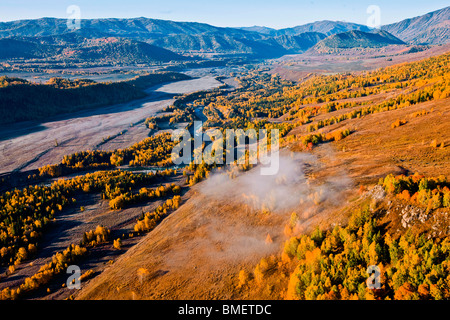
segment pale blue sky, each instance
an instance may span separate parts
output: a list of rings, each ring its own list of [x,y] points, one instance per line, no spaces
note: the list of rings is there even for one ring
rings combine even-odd
[[[260,25],[277,28],[290,27],[319,20],[338,20],[365,24],[368,16],[366,10],[369,5],[378,5],[381,10],[381,25],[424,14],[448,6],[448,0],[358,0],[239,0],[148,0],[144,1],[132,0],[0,0],[0,21],[7,21],[23,19],[31,19],[43,17],[56,17],[63,18],[67,17],[66,8],[70,5],[78,5],[81,10],[81,17],[86,19],[115,17],[116,18],[143,17],[180,21],[191,21],[207,23],[218,26],[231,27]]]

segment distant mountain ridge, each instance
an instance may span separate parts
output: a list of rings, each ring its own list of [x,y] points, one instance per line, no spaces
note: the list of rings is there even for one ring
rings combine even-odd
[[[146,18],[124,19],[104,19],[82,20],[80,30],[73,31],[67,30],[66,19],[46,18],[34,20],[26,20],[0,23],[0,38],[33,38],[45,46],[51,44],[55,45],[80,44],[86,39],[114,37],[127,38],[137,41],[147,42],[152,45],[181,54],[186,53],[200,53],[245,54],[260,57],[275,57],[290,53],[298,53],[308,49],[326,36],[315,34],[296,35],[291,38],[274,37],[263,35],[259,33],[232,28],[222,28],[200,23],[188,22],[178,22]]]
[[[403,20],[399,22],[382,26],[380,30],[384,30],[404,41],[413,44],[444,44],[450,42],[450,6],[419,16]],[[356,30],[367,32],[372,31],[367,26],[344,22],[324,20],[290,28],[280,29],[278,30],[261,26],[243,27],[239,29],[255,32],[267,35],[291,35],[304,32],[319,32],[328,36],[349,31]]]
[[[326,20],[322,21],[319,21],[291,28],[283,29],[280,31],[287,35],[297,34],[305,32],[319,32],[324,34],[328,36],[339,33],[355,30],[357,30],[369,32],[371,30],[367,26],[354,23],[345,22],[339,21],[333,21]]]
[[[81,29],[86,29],[92,32],[99,32],[111,36],[124,37],[142,39],[155,38],[175,34],[197,35],[207,33],[224,32],[243,35],[247,32],[237,29],[216,27],[208,24],[193,22],[179,22],[167,20],[163,20],[140,17],[141,18],[118,19],[120,18],[96,19],[81,19]],[[27,36],[47,36],[58,35],[71,32],[67,27],[67,20],[58,18],[42,18],[31,20],[22,20],[0,23],[0,37]]]
[[[326,38],[325,34],[317,32],[306,32],[294,36],[282,35],[274,37],[275,41],[283,46],[287,51],[294,52],[305,51],[312,47],[317,43],[322,40]]]
[[[198,35],[170,35],[166,37],[147,41],[150,43],[177,52],[182,53],[187,51],[202,52],[214,52],[218,53],[237,52],[261,56],[276,56],[282,54],[303,52],[307,50],[326,37],[324,34],[316,33],[305,33],[294,36],[289,36],[263,37],[259,36],[249,37],[237,37],[230,35],[214,33],[210,33]]]
[[[228,55],[232,54],[247,55],[260,58],[278,57],[287,54],[302,53],[316,46],[326,48],[355,46],[365,47],[404,43],[399,40],[414,44],[438,44],[450,42],[450,6],[424,15],[384,26],[380,29],[388,33],[375,32],[365,25],[347,22],[326,20],[278,30],[259,26],[236,28],[224,28],[196,22],[180,22],[147,18],[115,19],[117,18],[81,20],[81,29],[75,31],[67,30],[67,19],[47,18],[6,22],[0,23],[0,59],[45,57],[64,53],[65,57],[82,59],[117,53],[117,59],[137,62],[179,60],[185,59],[182,55],[188,54],[192,55],[215,54]],[[90,39],[121,39],[114,42],[88,41]]]
[[[280,36],[284,35],[293,36],[308,32],[313,32],[325,34],[327,36],[334,34],[353,30],[357,30],[369,32],[371,30],[367,26],[359,24],[340,21],[323,20],[310,23],[289,28],[279,29],[275,29],[264,27],[259,26],[247,27],[242,27],[239,29],[247,31],[256,32],[263,34],[274,36]]]
[[[442,44],[450,42],[450,6],[445,8],[428,13],[424,15],[405,20],[395,23],[383,26],[381,29],[389,32],[395,36],[407,42],[415,44]]]

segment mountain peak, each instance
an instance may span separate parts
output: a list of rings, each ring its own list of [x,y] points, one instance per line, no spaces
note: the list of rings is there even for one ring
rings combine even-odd
[[[387,25],[381,27],[382,30],[385,30],[404,41],[415,44],[442,44],[450,42],[450,6],[445,8],[412,18],[406,19],[399,22]]]

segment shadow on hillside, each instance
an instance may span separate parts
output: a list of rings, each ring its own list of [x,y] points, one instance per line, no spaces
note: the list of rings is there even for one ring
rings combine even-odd
[[[0,141],[3,141],[16,138],[25,135],[45,130],[46,127],[38,123],[25,122],[21,123],[0,125]]]
[[[63,121],[78,118],[85,118],[99,115],[120,113],[122,112],[129,111],[141,108],[145,103],[161,101],[161,100],[173,98],[173,94],[169,94],[164,92],[153,92],[150,94],[145,96],[145,97],[118,104],[97,106],[87,109],[85,109],[75,112],[57,115],[44,118],[33,121],[26,121],[0,125],[0,141],[11,139],[26,135],[32,133],[41,131],[47,128],[41,124],[43,123],[61,121]]]

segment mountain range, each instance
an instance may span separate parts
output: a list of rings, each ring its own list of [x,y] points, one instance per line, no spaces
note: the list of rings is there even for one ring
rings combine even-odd
[[[47,18],[6,22],[0,23],[0,59],[20,58],[25,59],[36,58],[40,59],[55,58],[94,60],[99,59],[108,59],[118,63],[164,62],[186,60],[188,55],[218,54],[223,55],[238,54],[261,58],[277,57],[286,54],[300,53],[312,48],[323,51],[329,48],[373,47],[395,44],[442,44],[450,41],[450,6],[421,16],[382,26],[380,30],[372,30],[364,25],[339,21],[319,21],[299,26],[277,30],[265,27],[224,28],[196,22],[179,22],[146,18],[118,19],[99,19],[81,20],[81,29],[73,31],[67,29],[67,19]]]
[[[151,62],[159,62],[182,61],[189,60],[189,58],[175,53],[169,50],[143,42],[130,39],[113,37],[86,39],[79,39],[71,34],[66,34],[58,36],[59,41],[53,44],[54,37],[34,37],[10,38],[0,39],[0,59],[42,59],[51,58],[54,60],[74,61],[81,60],[83,61],[110,62],[114,63],[119,61],[123,64],[139,64]],[[80,41],[73,41],[74,38]]]

